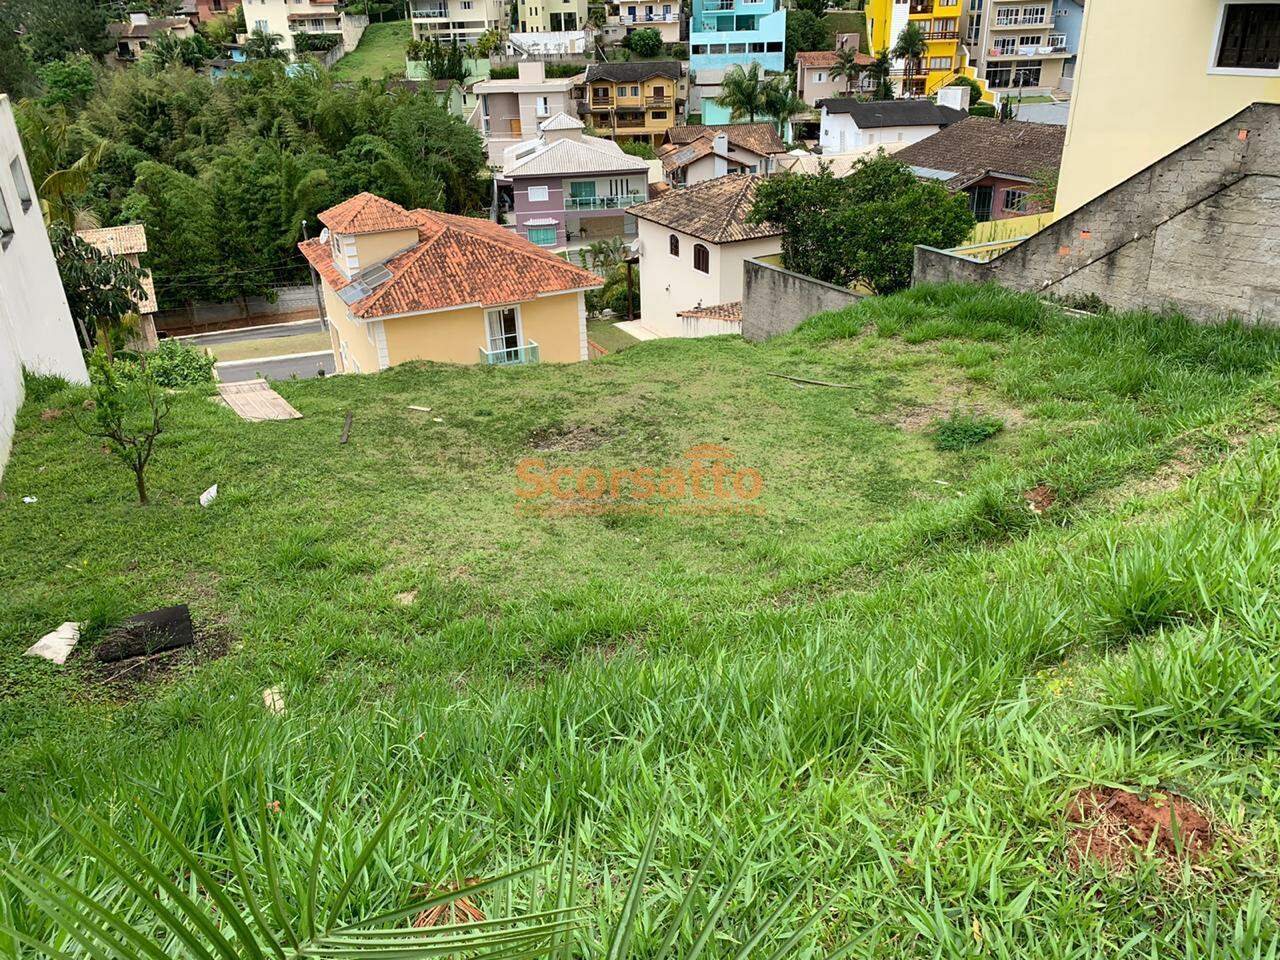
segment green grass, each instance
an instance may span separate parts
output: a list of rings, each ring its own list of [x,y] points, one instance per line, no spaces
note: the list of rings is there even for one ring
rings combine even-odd
[[[133,505],[129,477],[69,422],[84,393],[37,381],[19,418],[0,508],[0,836],[109,904],[122,899],[121,885],[52,828],[51,812],[83,826],[91,809],[178,877],[186,874],[132,802],[140,797],[214,866],[227,855],[219,795],[246,816],[280,801],[276,830],[304,867],[328,786],[335,781],[336,869],[396,795],[409,805],[350,894],[353,916],[401,906],[414,888],[536,863],[576,843],[581,867],[573,892],[590,921],[573,956],[597,956],[665,789],[637,956],[648,956],[695,869],[706,864],[707,898],[740,866],[746,895],[731,902],[705,956],[721,957],[799,881],[805,888],[783,925],[835,897],[798,956],[822,958],[841,943],[863,957],[1264,957],[1277,947],[1280,637],[1272,607],[1280,542],[1280,446],[1275,435],[1280,334],[1144,314],[1071,318],[1026,296],[944,286],[864,301],[760,346],[735,338],[646,342],[587,365],[470,369],[415,363],[377,374],[279,384],[304,420],[250,425],[196,393],[178,394],[151,471],[152,507]],[[529,456],[577,469],[673,465],[695,443],[721,443],[764,477],[763,516],[613,515],[534,517],[516,513],[516,463]],[[1201,805],[1228,838],[1197,869],[1142,866],[1119,877],[1066,866],[1068,799],[1087,783],[1179,790]],[[26,644],[67,619],[92,623],[86,645],[121,614],[187,601],[200,625],[230,643],[225,657],[135,684],[107,683],[83,656],[61,669],[20,656]],[[999,417],[1006,427],[978,447],[937,451],[929,426],[954,410]],[[44,931],[31,906],[0,883],[5,926]],[[1042,516],[1027,510],[1022,493],[1044,483],[1058,499]],[[597,440],[595,449],[535,450],[563,433]],[[285,700],[283,717],[264,711],[261,691],[276,686]],[[545,902],[533,880],[517,885],[516,904]],[[854,389],[801,386],[771,373],[852,385]],[[222,493],[208,510],[196,498],[216,480]],[[337,443],[346,411],[354,413],[350,443]]]
[[[615,323],[607,321],[590,321],[588,325],[588,338],[612,354],[641,342],[636,338],[617,327]]]
[[[409,21],[391,21],[380,23],[370,23],[355,50],[339,59],[334,65],[331,72],[334,79],[342,81],[354,81],[366,78],[379,80],[391,74],[403,73],[405,66],[405,52],[412,35],[412,29]]]
[[[209,345],[209,349],[219,361],[238,360],[322,351],[331,348],[331,340],[327,332],[292,336],[228,342]]]
[[[860,49],[865,52],[869,51],[869,44],[866,19],[865,13],[858,11],[843,11],[839,12],[829,12],[823,15],[833,34],[848,33],[858,33],[861,37]]]

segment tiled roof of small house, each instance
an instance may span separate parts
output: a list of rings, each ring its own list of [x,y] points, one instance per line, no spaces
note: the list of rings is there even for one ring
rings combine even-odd
[[[741,322],[741,309],[742,305],[740,301],[709,306],[699,307],[678,312],[676,316],[689,318],[712,319],[733,322]]]
[[[786,148],[772,123],[739,123],[716,126],[698,125],[688,125],[674,126],[667,131],[668,143],[680,146],[705,138],[714,139],[715,135],[722,133],[726,135],[731,145],[747,149],[764,156],[785,152]]]
[[[77,231],[77,236],[104,253],[117,256],[144,253],[148,251],[145,227],[141,222],[119,226],[89,229]]]
[[[990,173],[1031,180],[1044,171],[1056,171],[1060,167],[1065,135],[1064,126],[1015,121],[1000,122],[997,118],[969,117],[895,153],[895,159],[913,167],[953,175],[944,182],[951,190],[960,189]]]
[[[756,188],[764,178],[742,174],[732,174],[703,182],[687,188],[670,191],[658,198],[629,208],[627,212],[638,219],[647,220],[713,243],[724,243],[780,236],[784,231],[770,223],[750,224],[747,219],[754,203]]]
[[[619,83],[638,83],[656,77],[664,77],[678,81],[683,75],[682,63],[674,61],[621,61],[591,64],[586,73],[586,82],[603,81]]]
[[[334,232],[341,234],[359,234],[412,229],[418,224],[411,215],[397,204],[371,193],[366,192],[357,195],[319,214],[320,222]]]
[[[414,223],[420,242],[385,262],[389,276],[366,295],[348,305],[354,317],[366,320],[474,305],[484,306],[520,302],[542,296],[602,286],[602,278],[538,247],[511,231],[490,221],[425,210],[407,211],[389,204]],[[302,253],[336,292],[362,281],[360,277],[348,279],[334,266],[330,245],[316,238],[299,245]]]
[[[541,143],[519,158],[507,162],[501,174],[505,179],[514,176],[552,176],[594,173],[624,173],[647,174],[648,166],[646,160],[626,153],[613,141],[592,137],[584,137],[580,139],[561,139],[546,143]]]
[[[967,111],[940,105],[928,100],[920,99],[882,101],[863,101],[851,98],[830,98],[819,101],[819,106],[825,108],[828,114],[840,114],[849,115],[860,129],[906,126],[945,126],[961,121],[968,116]]]
[[[832,50],[828,51],[803,51],[795,53],[795,61],[798,66],[808,68],[830,68],[835,66],[837,62],[837,51]],[[858,51],[856,61],[859,65],[868,66],[874,62],[874,58],[867,54]]]
[[[582,121],[563,112],[559,112],[539,125],[539,130],[544,131],[582,130],[586,127]]]

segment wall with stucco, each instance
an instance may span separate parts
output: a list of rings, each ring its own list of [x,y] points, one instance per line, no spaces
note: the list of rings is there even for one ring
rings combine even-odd
[[[786,270],[776,265],[753,259],[743,265],[742,334],[747,340],[760,341],[794,329],[811,316],[849,306],[861,299],[861,294]]]

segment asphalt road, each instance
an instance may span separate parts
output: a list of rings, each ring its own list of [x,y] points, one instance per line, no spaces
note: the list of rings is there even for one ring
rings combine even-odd
[[[318,317],[307,321],[247,327],[204,334],[186,336],[178,338],[197,346],[204,346],[242,341],[288,337],[323,332],[322,322]]]
[[[238,382],[261,378],[269,380],[305,379],[334,374],[335,368],[332,350],[322,352],[219,362],[215,367],[218,378],[223,382]]]

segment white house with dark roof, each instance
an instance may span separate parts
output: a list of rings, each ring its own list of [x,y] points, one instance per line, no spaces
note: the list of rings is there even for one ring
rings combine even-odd
[[[640,336],[693,337],[740,332],[740,303],[743,292],[744,260],[780,253],[783,231],[771,224],[754,224],[747,222],[762,176],[730,175],[667,193],[630,211],[638,223],[638,243],[641,305]]]
[[[820,100],[820,129],[819,146],[823,154],[835,154],[870,146],[889,144],[909,144],[919,141],[968,116],[968,111],[919,99],[868,102],[845,98]]]
[[[502,168],[494,179],[500,208],[511,215],[517,233],[541,247],[561,249],[575,242],[635,234],[634,221],[625,214],[629,208],[648,199],[648,161],[625,153],[616,142],[586,134],[582,122],[561,112],[540,125],[539,137],[505,149]]]

